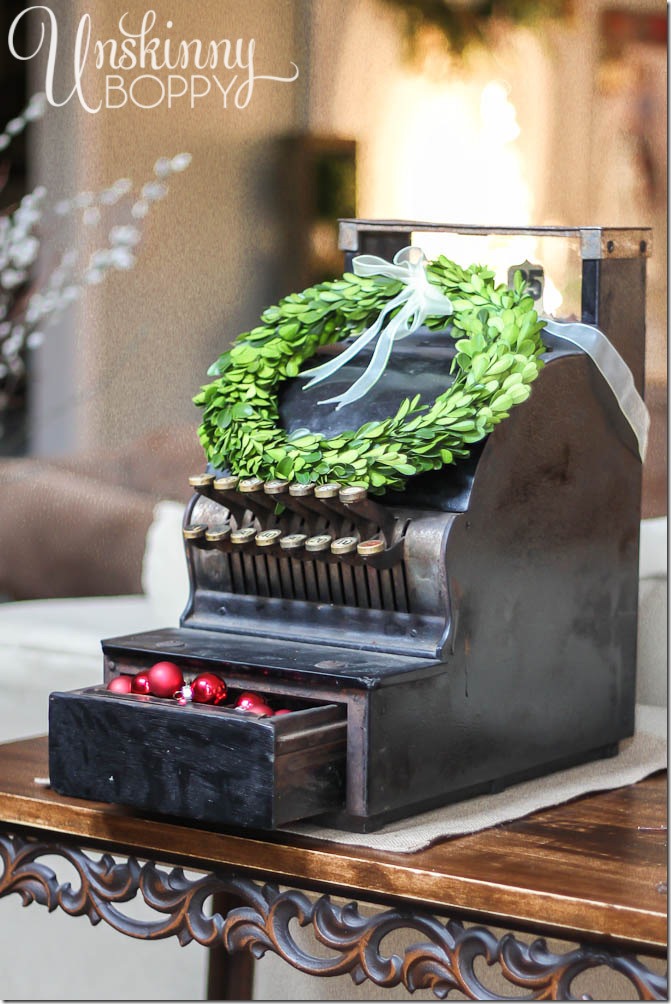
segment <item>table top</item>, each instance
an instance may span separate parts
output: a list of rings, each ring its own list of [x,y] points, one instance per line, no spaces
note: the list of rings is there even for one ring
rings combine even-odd
[[[399,854],[278,832],[204,829],[164,817],[147,818],[123,807],[61,796],[35,781],[48,775],[48,750],[46,736],[0,745],[0,826],[18,825],[52,834],[74,836],[83,844],[209,870],[226,867],[289,885],[333,891],[361,900],[398,901],[515,926],[580,938],[617,941],[654,950],[666,946],[666,775],[660,773],[637,784],[584,797],[478,833],[447,839],[419,852]]]

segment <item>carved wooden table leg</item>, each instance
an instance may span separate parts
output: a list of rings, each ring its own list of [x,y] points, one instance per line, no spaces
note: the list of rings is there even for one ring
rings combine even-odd
[[[220,941],[210,947],[208,957],[207,1000],[220,1001],[238,1001],[251,1000],[253,987],[254,959],[250,952],[228,953]],[[212,911],[225,918],[232,910],[241,905],[241,901],[222,893],[218,893],[213,898]]]
[[[667,979],[652,972],[633,955],[608,946],[585,944],[560,954],[551,952],[541,937],[527,944],[511,933],[499,938],[484,926],[466,926],[457,919],[442,920],[418,908],[387,908],[371,917],[362,916],[355,902],[339,907],[327,896],[311,897],[299,890],[282,891],[272,884],[262,884],[247,877],[226,872],[204,874],[198,878],[187,878],[181,868],[161,869],[152,862],[141,864],[133,857],[117,863],[108,852],[97,860],[76,845],[15,834],[0,835],[0,897],[17,892],[26,906],[34,901],[52,910],[58,907],[73,916],[86,915],[94,925],[102,920],[129,937],[151,940],[175,936],[182,946],[194,940],[207,947],[221,946],[228,954],[246,948],[258,959],[270,950],[301,972],[326,977],[349,973],[356,984],[369,980],[381,987],[404,986],[409,992],[430,988],[439,999],[456,989],[475,1000],[500,1000],[476,973],[476,962],[482,958],[489,966],[497,965],[511,983],[525,991],[524,999],[572,1000],[572,981],[589,969],[605,966],[627,978],[640,1000],[667,1000]],[[76,868],[81,885],[74,890],[69,882],[60,884],[53,870],[38,860],[45,855],[61,857]],[[330,950],[331,956],[316,955],[294,939],[291,926],[295,920],[302,928],[310,926],[319,945]],[[134,899],[138,891],[159,919],[139,920],[126,916],[119,906]],[[407,929],[410,940],[402,955],[387,956],[380,946],[388,934]],[[212,895],[216,908],[207,914],[203,906]]]

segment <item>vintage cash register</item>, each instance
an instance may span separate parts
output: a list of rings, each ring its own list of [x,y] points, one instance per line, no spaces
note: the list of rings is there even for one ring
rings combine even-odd
[[[240,479],[223,469],[196,473],[183,530],[191,588],[180,625],[103,641],[104,684],[74,693],[54,693],[50,703],[50,778],[56,791],[216,825],[270,828],[309,818],[352,831],[369,831],[393,820],[596,758],[612,756],[634,727],[641,463],[635,439],[604,379],[582,350],[544,333],[545,365],[528,398],[462,461],[410,479],[404,491],[372,497],[363,488]],[[646,230],[444,227],[428,224],[347,220],[339,225],[346,266],[362,251],[390,258],[413,239],[457,257],[460,240],[485,263],[493,252],[512,269],[522,261],[544,312],[543,291],[561,289],[564,299],[555,316],[579,318],[602,329],[627,363],[642,393],[644,361],[645,269],[651,238]],[[453,340],[423,328],[397,345],[381,380],[367,396],[340,412],[317,406],[325,391],[291,379],[283,386],[279,413],[285,428],[332,432],[391,414],[410,389],[430,401],[448,384]],[[135,677],[161,660],[178,665],[187,679],[209,671],[225,680],[230,697],[253,691],[281,714],[261,715],[224,702],[218,706],[107,691],[105,684],[118,675]]]

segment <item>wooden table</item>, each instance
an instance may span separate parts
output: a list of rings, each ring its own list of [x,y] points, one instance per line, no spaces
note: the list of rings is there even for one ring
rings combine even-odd
[[[402,983],[409,991],[430,987],[440,996],[453,987],[474,999],[500,999],[476,975],[474,963],[481,955],[498,963],[510,980],[532,998],[567,999],[575,976],[593,967],[605,965],[626,976],[641,999],[667,999],[667,981],[644,966],[636,954],[664,956],[666,941],[666,778],[662,773],[629,787],[590,796],[469,836],[449,839],[415,854],[395,854],[277,833],[216,832],[157,818],[144,818],[123,808],[62,797],[35,781],[48,775],[46,737],[0,746],[0,897],[18,891],[24,900],[102,919],[130,937],[152,939],[176,936],[182,945],[194,939],[220,955],[247,947],[255,957],[272,950],[295,967],[322,977],[345,973],[389,987]],[[246,953],[233,957],[224,982],[211,971],[210,998],[250,999],[250,967]],[[52,869],[38,860],[53,854],[74,864],[81,879],[81,890],[60,884]],[[297,949],[290,927],[294,917],[312,926],[316,937],[330,952]],[[402,957],[386,959],[378,944],[388,933],[408,929],[408,946]],[[139,893],[156,909],[156,920],[139,921],[123,915],[123,905]],[[331,901],[329,893],[380,905],[379,913],[363,917],[354,904],[344,907]],[[536,939],[539,934],[579,942],[578,946],[552,952]],[[214,893],[218,913],[206,914],[202,904]],[[500,937],[485,926],[507,927],[519,933]],[[91,853],[91,847],[123,856],[121,861]],[[187,878],[178,866],[204,872],[199,878]]]

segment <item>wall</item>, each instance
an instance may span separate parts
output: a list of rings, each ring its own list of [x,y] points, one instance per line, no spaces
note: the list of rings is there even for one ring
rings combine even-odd
[[[89,390],[81,365],[82,336],[77,325],[77,310],[72,306],[58,321],[46,330],[47,336],[41,348],[31,353],[29,361],[29,444],[32,452],[40,454],[66,453],[75,449],[79,443],[81,411],[79,401]],[[76,139],[79,116],[77,103],[72,102],[60,109],[52,109],[44,118],[29,129],[31,188],[42,184],[48,191],[46,204],[52,206],[67,194],[72,194],[78,172],[80,153]],[[62,218],[53,216],[43,224],[43,250],[40,261],[46,275],[53,268],[57,254],[77,243],[77,228],[73,217]],[[52,6],[62,28],[57,83],[61,84],[66,66],[72,65],[73,26],[77,5],[57,0]],[[31,94],[45,89],[46,49],[28,68]],[[31,47],[37,47],[38,24],[31,21]]]
[[[600,88],[599,67],[602,45],[600,18],[603,11],[614,8],[633,12],[665,14],[667,5],[658,0],[627,0],[626,5],[609,0],[579,0],[571,23],[553,29],[548,33],[547,52],[552,64],[552,103],[547,111],[553,122],[552,142],[548,164],[555,182],[548,189],[547,213],[558,221],[574,219],[579,215],[589,225],[653,227],[653,256],[648,262],[646,373],[648,381],[666,384],[667,320],[666,284],[667,274],[667,195],[665,186],[652,204],[642,196],[640,170],[632,151],[632,129],[637,112],[624,88]],[[657,87],[647,95],[658,103],[666,119],[667,64],[665,47],[657,46],[646,51],[642,58],[654,75]],[[666,127],[648,135],[666,178]],[[633,45],[630,50],[632,60],[640,54]]]
[[[188,151],[194,156],[190,171],[175,178],[168,198],[157,206],[148,221],[140,259],[134,271],[113,275],[105,284],[89,290],[77,318],[72,319],[67,345],[45,354],[41,370],[54,371],[55,381],[40,378],[34,400],[34,452],[66,452],[75,447],[102,450],[120,446],[151,429],[180,422],[198,422],[191,398],[205,380],[207,368],[235,333],[252,324],[262,307],[275,297],[274,263],[283,251],[273,195],[274,138],[295,126],[301,105],[304,77],[292,85],[259,80],[248,108],[222,110],[221,101],[212,95],[192,109],[185,105],[144,110],[130,105],[91,116],[73,103],[50,114],[45,130],[43,169],[53,190],[60,186],[66,196],[82,190],[97,191],[119,178],[148,179],[157,156]],[[289,76],[292,60],[302,65],[302,29],[299,10],[291,0],[239,0],[223,5],[217,0],[168,2],[153,3],[161,23],[172,17],[176,39],[255,38],[257,72]],[[128,9],[128,24],[138,25],[149,5],[143,0],[115,2],[92,8],[94,38],[118,37],[118,17]],[[73,34],[81,10],[92,10],[91,5],[61,3],[56,5],[63,33]],[[57,437],[47,417],[56,410],[65,413]],[[98,71],[93,68],[87,77],[91,86]],[[148,91],[139,99],[148,104],[152,99]],[[79,241],[88,239],[81,228]]]
[[[627,150],[628,110],[599,93],[600,12],[618,5],[608,0],[575,0],[572,19],[547,26],[541,33],[520,29],[502,36],[496,48],[472,53],[466,62],[451,60],[442,43],[429,48],[421,70],[404,60],[398,17],[378,0],[363,0],[348,6],[346,19],[338,0],[315,0],[313,5],[312,62],[308,114],[312,129],[355,137],[359,145],[359,212],[361,216],[430,220],[436,222],[499,224],[655,226],[654,255],[649,264],[648,331],[648,378],[666,380],[666,193],[653,212],[637,195],[636,163]],[[665,53],[661,46],[651,57],[661,96],[666,94]],[[664,12],[661,0],[632,0],[627,10]],[[666,144],[663,129],[657,139],[662,163]]]
[[[256,37],[258,60],[268,72],[285,73],[292,58],[302,66],[296,84],[259,83],[250,108],[224,111],[210,98],[195,109],[125,109],[88,116],[72,103],[49,117],[42,146],[44,170],[54,190],[71,186],[96,189],[121,176],[146,177],[157,155],[187,149],[195,158],[188,174],[175,179],[171,196],[152,214],[138,267],[89,292],[81,310],[38,355],[33,415],[34,452],[70,452],[73,448],[112,449],[158,426],[198,421],[190,400],[219,351],[277,295],[276,262],[286,253],[273,190],[276,167],[275,136],[299,127],[356,138],[359,146],[359,215],[497,224],[554,223],[650,224],[631,199],[614,199],[617,186],[607,181],[602,139],[612,127],[612,107],[595,93],[599,51],[599,12],[608,0],[579,0],[570,23],[551,27],[542,36],[522,30],[504,38],[496,51],[480,51],[460,65],[434,47],[420,72],[404,60],[398,16],[378,0],[358,0],[344,9],[340,0],[263,0],[167,4],[162,0],[154,5],[161,19],[171,16],[186,38]],[[648,376],[666,378],[665,212],[656,214],[656,256],[650,263]],[[147,7],[143,0],[95,8],[94,32],[103,39],[115,35],[119,14],[127,8],[133,24]],[[71,34],[83,5],[58,0],[54,7]],[[632,0],[631,8],[659,10],[660,0]]]

